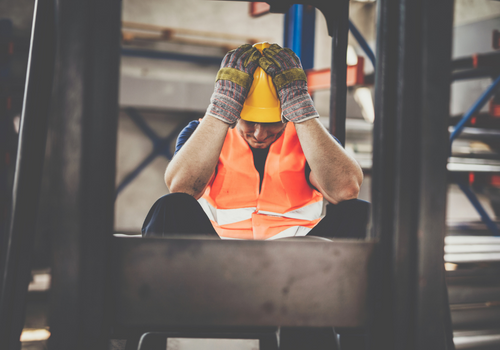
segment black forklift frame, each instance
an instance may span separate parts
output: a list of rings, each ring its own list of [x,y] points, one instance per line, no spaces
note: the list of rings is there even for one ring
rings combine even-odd
[[[283,321],[286,325],[369,327],[370,348],[430,350],[452,349],[451,334],[444,329],[449,312],[445,298],[443,248],[444,244],[448,139],[447,125],[450,79],[453,1],[378,0],[376,87],[372,194],[373,224],[367,241],[301,242],[227,242],[168,240],[124,240],[113,237],[121,1],[37,0],[23,113],[8,250],[3,266],[0,302],[0,350],[18,350],[24,315],[24,302],[29,281],[29,256],[35,228],[39,195],[48,116],[52,113],[48,146],[51,159],[53,200],[50,204],[57,215],[51,234],[52,272],[49,349],[107,349],[110,330],[127,306],[131,322],[138,326],[172,325],[173,319],[163,318],[165,311],[173,309],[179,294],[163,299],[149,297],[156,292],[147,282],[137,284],[138,272],[153,280],[159,264],[169,262],[178,274],[187,266],[205,266],[205,275],[221,283],[239,282],[256,275],[255,271],[265,271],[256,281],[263,284],[269,281],[276,299],[291,280],[276,281],[273,271],[288,273],[291,279],[311,274],[323,301],[330,303],[324,312],[306,310],[312,305],[301,297],[288,305],[295,319],[285,318],[282,310],[256,287],[250,295],[262,307],[250,320],[255,327]],[[348,25],[348,1],[309,0],[295,2],[315,6],[325,14],[333,44],[332,71],[331,126],[335,135],[345,142],[345,59]],[[231,245],[231,249],[252,252],[254,260],[234,258],[241,274],[237,279],[221,278],[219,266],[232,266],[222,259],[216,264],[213,256],[224,253],[223,245]],[[360,294],[331,298],[320,277],[325,275],[353,285]],[[207,314],[200,325],[218,326],[237,318],[236,324],[249,325],[243,315],[231,314],[230,304],[234,299],[217,300],[228,308],[216,319]],[[361,302],[360,317],[351,323],[337,323],[335,308],[344,301]],[[309,260],[332,269],[315,275],[311,273],[312,265],[290,267],[275,258],[278,254],[304,262]],[[286,0],[268,0],[272,12],[284,12],[293,2]],[[138,306],[149,303],[150,316],[157,319],[153,324],[145,323]],[[198,287],[187,278],[184,285],[191,293]],[[344,268],[359,266],[358,273],[345,274]],[[298,296],[309,296],[305,281]],[[188,317],[182,325],[195,326],[197,321]],[[135,287],[120,282],[120,278],[131,278]],[[51,83],[55,76],[54,99],[50,99]],[[172,284],[167,281],[162,284],[168,292]],[[362,260],[355,258],[358,251],[364,251]],[[212,282],[212,292],[222,287]],[[205,260],[196,259],[208,251]],[[51,72],[56,55],[55,75]]]

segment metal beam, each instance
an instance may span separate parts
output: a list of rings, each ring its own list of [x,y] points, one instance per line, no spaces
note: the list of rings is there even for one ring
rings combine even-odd
[[[330,107],[330,132],[340,141],[342,145],[345,145],[345,134],[346,106],[347,86],[346,88],[347,66],[346,60],[349,26],[349,0],[337,1],[334,13],[334,20],[332,19],[329,24],[329,28],[332,39],[331,84]]]
[[[352,21],[349,20],[349,29],[351,33],[354,37],[365,53],[370,60],[374,68],[376,67],[376,60],[375,55],[373,51],[357,28]]]
[[[356,327],[365,325],[369,315],[374,241],[339,240],[331,242],[298,242],[224,241],[176,239],[137,239],[116,237],[114,241],[116,269],[116,324],[124,327],[143,326],[157,327],[168,326],[333,326]]]

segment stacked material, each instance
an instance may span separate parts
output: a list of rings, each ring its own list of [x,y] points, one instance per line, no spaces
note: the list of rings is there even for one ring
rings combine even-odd
[[[482,236],[448,236],[445,240],[445,258],[447,270],[446,276],[452,321],[454,330],[454,340],[456,349],[500,349],[500,237]]]

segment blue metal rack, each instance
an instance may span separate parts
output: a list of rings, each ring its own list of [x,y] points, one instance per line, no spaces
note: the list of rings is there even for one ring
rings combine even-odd
[[[492,96],[500,85],[500,76],[498,76],[490,86],[479,98],[468,111],[467,111],[459,122],[450,136],[450,156],[451,154],[451,147],[454,141],[461,133],[466,124],[475,114],[479,112]],[[500,232],[496,224],[492,220],[479,201],[477,197],[469,186],[460,182],[456,175],[454,177],[455,181],[467,197],[491,232],[496,236],[500,236]]]
[[[284,46],[291,48],[301,60],[304,69],[311,69],[314,65],[314,51],[315,29],[315,9],[298,4],[291,7],[285,15],[284,42]],[[376,62],[375,54],[355,25],[349,19],[349,29],[375,68]]]
[[[354,24],[349,19],[349,29],[351,33],[355,38],[363,50],[370,60],[374,68],[376,67],[376,60],[375,55],[371,48],[366,41],[362,35],[358,30]]]
[[[475,103],[467,112],[456,126],[450,137],[450,156],[451,154],[451,146],[453,142],[461,133],[466,124],[488,101],[493,95],[499,86],[500,82],[500,75],[493,83],[480,97]],[[500,236],[500,232],[497,226],[489,216],[470,187],[460,182],[457,176],[452,175],[455,181],[474,207],[480,216],[482,220],[487,226],[490,231],[496,236]],[[364,38],[351,21],[349,21],[349,29],[375,67],[376,59],[374,54]],[[465,79],[482,77],[481,73],[486,76],[491,76],[491,70],[479,70],[475,70],[467,71],[463,74],[459,73],[455,75],[453,80]],[[483,72],[478,74],[478,71]]]
[[[291,6],[285,15],[284,36],[284,46],[293,50],[301,60],[304,69],[311,69],[314,65],[314,52],[315,30],[315,8],[299,4]]]

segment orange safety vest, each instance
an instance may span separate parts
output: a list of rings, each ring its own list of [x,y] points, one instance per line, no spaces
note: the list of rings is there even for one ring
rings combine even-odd
[[[236,128],[229,130],[223,145],[218,163],[215,177],[199,201],[220,237],[231,239],[256,239],[260,240],[294,236],[304,236],[322,219],[323,195],[309,186],[305,177],[305,167],[306,161],[293,123],[288,123],[282,136],[271,145],[266,161],[263,183],[259,194],[260,176],[254,165],[253,154],[248,144],[240,135]]]

